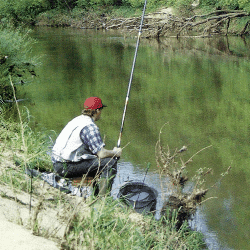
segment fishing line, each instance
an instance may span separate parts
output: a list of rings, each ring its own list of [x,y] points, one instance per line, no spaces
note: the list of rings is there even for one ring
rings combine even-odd
[[[146,9],[147,1],[148,0],[145,0],[144,6],[142,14],[141,19],[139,30],[137,40],[135,52],[132,67],[130,77],[128,85],[127,95],[125,101],[125,105],[123,113],[122,121],[121,125],[120,132],[117,144],[117,147],[120,147],[121,143],[121,139],[124,125],[125,117],[128,103],[130,92],[133,76],[136,61],[139,45],[140,39],[142,32],[143,21],[144,19]]]

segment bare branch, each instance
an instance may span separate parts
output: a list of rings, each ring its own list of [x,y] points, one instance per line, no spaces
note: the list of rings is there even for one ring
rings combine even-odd
[[[244,11],[236,10],[218,10],[206,14],[200,15],[195,15],[188,18],[182,18],[172,15],[168,13],[158,12],[151,14],[146,15],[144,19],[143,31],[142,36],[148,38],[157,38],[165,36],[169,36],[175,33],[175,37],[184,36],[189,36],[188,34],[191,32],[196,32],[196,37],[207,37],[206,32],[210,36],[214,34],[218,34],[218,29],[226,35],[229,33],[229,26],[232,20],[233,19],[245,17],[250,16],[250,14]],[[130,18],[101,18],[98,20],[90,20],[90,22],[86,16],[84,24],[89,28],[104,29],[108,30],[113,29],[123,30],[123,32],[128,33],[132,35],[137,33],[140,22],[140,17]],[[242,35],[246,34],[247,29],[249,26],[250,21],[247,21],[243,29],[238,35]]]

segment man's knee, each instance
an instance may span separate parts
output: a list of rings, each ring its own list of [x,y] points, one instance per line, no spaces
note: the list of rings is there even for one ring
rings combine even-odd
[[[104,165],[102,171],[103,172],[102,176],[108,176],[110,177],[116,175],[117,171],[117,160],[116,160],[112,158],[105,158],[104,162],[103,160]]]
[[[58,175],[63,176],[66,174],[66,165],[65,167],[64,163],[59,162],[55,162],[54,164],[53,162],[53,166],[54,170]]]
[[[109,165],[108,169],[110,170],[108,171],[112,171],[111,172],[116,174],[117,170],[117,160],[111,158],[111,159],[108,165]]]

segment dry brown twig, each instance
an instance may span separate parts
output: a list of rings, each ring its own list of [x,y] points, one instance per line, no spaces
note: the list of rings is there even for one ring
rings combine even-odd
[[[180,156],[182,153],[187,151],[187,146],[183,146],[180,150],[175,149],[172,155],[168,146],[166,150],[161,143],[161,136],[163,127],[167,124],[164,124],[160,131],[158,140],[156,144],[155,150],[156,156],[156,161],[159,171],[160,177],[166,175],[169,179],[167,186],[170,194],[164,203],[161,214],[166,214],[167,210],[173,212],[174,210],[178,210],[177,217],[178,222],[176,227],[180,227],[182,225],[183,221],[189,219],[195,212],[198,206],[206,201],[217,197],[211,197],[205,200],[203,200],[209,189],[213,187],[205,188],[205,180],[209,174],[212,174],[213,172],[211,168],[198,168],[197,173],[193,176],[191,184],[192,182],[193,184],[190,192],[183,192],[184,186],[188,180],[186,168],[189,163],[193,162],[193,158],[203,151],[211,147],[211,145],[203,148],[194,154],[185,162]],[[229,167],[220,180],[228,173],[231,167]]]
[[[167,36],[172,36],[173,33],[175,33],[175,37],[184,36],[193,36],[195,35],[190,33],[196,32],[196,37],[204,37],[211,36],[217,34],[219,30],[226,35],[227,35],[229,31],[230,21],[234,19],[245,17],[249,16],[250,14],[245,11],[235,10],[234,11],[228,10],[218,10],[206,14],[200,15],[194,15],[190,17],[186,18],[181,18],[177,16],[166,13],[161,12],[159,17],[157,12],[146,15],[144,19],[143,32],[142,36],[148,38],[157,38]],[[87,28],[105,29],[109,30],[114,29],[122,30],[133,35],[137,34],[140,22],[140,17],[136,17],[132,18],[101,18],[93,22],[88,21],[87,17],[85,24]],[[250,21],[247,21],[244,27],[238,34],[242,36],[247,33],[247,29],[249,25]]]

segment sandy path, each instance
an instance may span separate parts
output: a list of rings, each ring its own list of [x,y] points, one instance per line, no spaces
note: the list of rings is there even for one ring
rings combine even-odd
[[[47,239],[40,237],[32,235],[30,231],[26,229],[21,226],[7,220],[7,219],[3,210],[2,212],[1,205],[1,201],[0,204],[0,220],[1,224],[0,229],[1,249],[4,250],[17,250],[15,249],[22,250],[57,250],[61,248],[57,247],[56,243]]]

